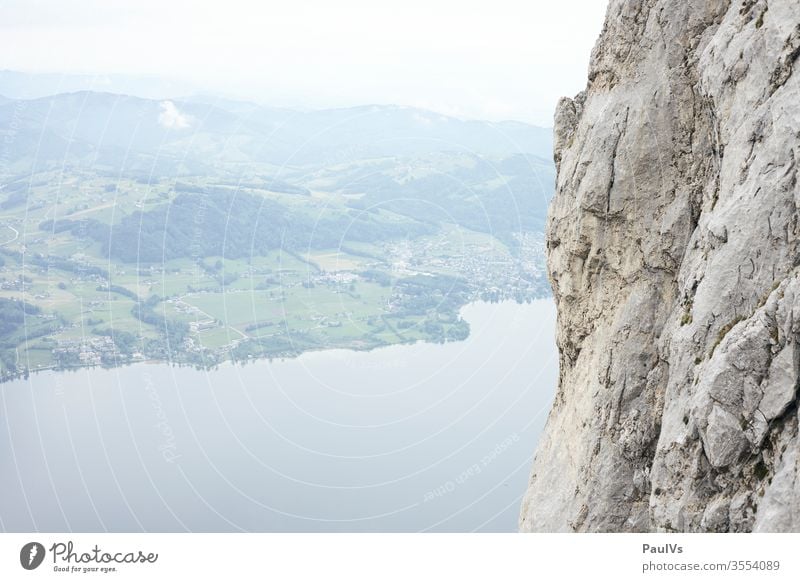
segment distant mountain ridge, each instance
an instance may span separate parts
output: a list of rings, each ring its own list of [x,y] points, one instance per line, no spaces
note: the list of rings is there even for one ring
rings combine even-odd
[[[247,188],[306,197],[312,191],[335,192],[347,197],[346,204],[359,209],[384,208],[426,224],[453,221],[478,231],[493,232],[504,242],[514,245],[513,232],[543,230],[546,206],[552,194],[554,168],[549,154],[553,144],[550,130],[518,122],[465,121],[417,108],[377,105],[310,111],[266,107],[244,101],[205,96],[158,100],[112,93],[85,90],[23,100],[0,101],[0,135],[7,145],[0,171],[0,189],[12,196],[0,202],[11,208],[25,202],[31,176],[54,171],[61,175],[80,174],[151,185],[163,180],[178,183],[188,179],[195,192],[210,192],[209,176],[227,188]]]
[[[295,111],[226,100],[213,103],[211,98],[156,100],[117,94],[82,91],[24,100],[0,100],[0,133],[14,139],[14,147],[6,150],[9,171],[24,174],[42,170],[53,164],[75,164],[85,161],[125,173],[146,171],[154,175],[190,175],[204,170],[211,159],[216,164],[272,164],[276,167],[335,164],[347,160],[419,155],[445,151],[495,156],[526,154],[547,159],[552,147],[551,130],[516,122],[498,123],[460,120],[424,110],[393,106],[371,106],[315,111]]]

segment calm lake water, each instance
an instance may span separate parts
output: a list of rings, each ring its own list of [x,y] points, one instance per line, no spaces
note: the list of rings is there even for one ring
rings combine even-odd
[[[159,364],[142,364],[110,370],[98,369],[33,374],[29,379],[0,385],[0,531],[514,531],[535,447],[551,403],[557,379],[557,356],[554,343],[555,307],[549,299],[526,305],[477,303],[465,307],[462,313],[472,326],[468,341],[443,345],[421,344],[388,347],[368,352],[337,350],[305,354],[293,360],[253,363],[204,371]]]

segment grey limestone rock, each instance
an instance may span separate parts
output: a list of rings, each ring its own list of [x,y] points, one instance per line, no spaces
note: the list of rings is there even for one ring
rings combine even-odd
[[[797,162],[800,157],[800,72],[800,0],[757,0],[678,2],[671,0],[610,0],[604,29],[592,54],[587,88],[575,100],[563,99],[557,108],[554,144],[558,178],[547,226],[548,268],[558,308],[557,342],[560,353],[560,378],[556,398],[537,451],[519,520],[522,531],[800,531],[800,477],[798,473],[798,369],[800,365],[800,289]]]

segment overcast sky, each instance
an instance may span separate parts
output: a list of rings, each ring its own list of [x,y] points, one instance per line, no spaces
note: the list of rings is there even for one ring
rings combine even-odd
[[[574,95],[585,86],[589,54],[601,29],[606,0],[413,0],[393,1],[369,0],[228,0],[222,1],[127,0],[0,0],[0,68],[34,72],[145,74],[191,82],[210,91],[282,106],[323,107],[386,103],[424,107],[463,118],[514,119],[551,126],[553,108],[559,95]]]

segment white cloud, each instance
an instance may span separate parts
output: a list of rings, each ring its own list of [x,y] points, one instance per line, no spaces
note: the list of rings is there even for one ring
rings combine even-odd
[[[167,100],[161,102],[160,105],[162,110],[158,118],[159,124],[166,128],[179,130],[191,127],[192,121],[192,117],[182,113],[172,101]]]
[[[418,123],[424,125],[428,125],[432,124],[432,119],[426,115],[415,112],[413,115],[413,119]]]

